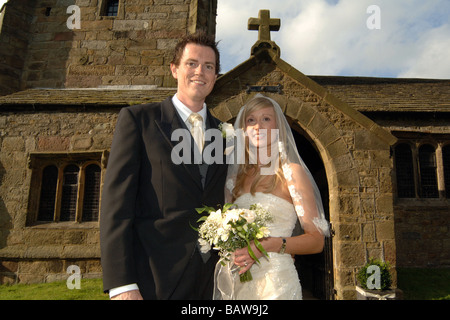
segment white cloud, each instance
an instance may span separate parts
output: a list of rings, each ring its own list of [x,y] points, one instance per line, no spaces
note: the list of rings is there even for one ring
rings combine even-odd
[[[414,59],[410,59],[407,70],[402,71],[399,75],[399,77],[414,77],[439,78],[446,79],[450,78],[450,60],[449,56],[450,52],[450,25],[448,24],[438,28],[430,30],[422,35]]]
[[[284,59],[306,73],[313,74],[335,74],[346,67],[349,55],[356,56],[361,49],[359,41],[362,37],[361,33],[366,29],[365,22],[365,8],[361,1],[349,7],[349,0],[343,1],[335,5],[331,5],[321,0],[309,4],[294,18],[287,21],[281,33],[281,40],[279,45]]]
[[[225,71],[248,59],[251,47],[257,38],[257,32],[247,30],[247,21],[249,17],[257,17],[259,9],[270,9],[272,18],[281,18],[281,28],[279,32],[272,32],[272,38],[280,46],[283,59],[306,74],[325,75],[351,75],[370,76],[450,78],[448,53],[450,45],[450,23],[448,14],[450,10],[450,1],[446,0],[377,0],[282,0],[278,1],[256,0],[248,0],[242,3],[236,0],[219,0],[217,37],[221,42],[222,63]],[[375,3],[381,10],[381,30],[368,30],[366,23],[371,14],[366,12],[367,8]]]

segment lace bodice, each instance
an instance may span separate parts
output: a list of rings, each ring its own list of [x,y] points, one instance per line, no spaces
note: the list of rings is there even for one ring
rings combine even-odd
[[[297,216],[293,204],[288,201],[270,193],[256,192],[254,196],[250,193],[246,193],[237,198],[234,202],[239,208],[249,208],[253,204],[259,203],[265,207],[271,213],[273,220],[268,226],[271,237],[290,237],[297,221]]]

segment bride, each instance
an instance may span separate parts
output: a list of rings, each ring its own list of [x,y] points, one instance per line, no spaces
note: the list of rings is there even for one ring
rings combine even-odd
[[[252,243],[252,248],[260,262],[256,264],[249,254],[247,248],[234,251],[234,266],[239,272],[233,270],[233,266],[228,265],[224,267],[219,264],[216,269],[214,299],[302,299],[301,286],[292,256],[297,255],[318,253],[322,251],[324,243],[324,236],[329,236],[328,224],[325,219],[319,191],[310,173],[298,153],[291,130],[278,103],[268,97],[258,94],[241,108],[234,125],[235,133],[241,132],[245,143],[245,153],[234,148],[230,156],[235,158],[234,164],[229,165],[225,194],[227,202],[236,204],[240,208],[249,208],[251,204],[259,203],[268,209],[274,220],[269,224],[270,236],[260,241],[270,257],[264,256]],[[242,274],[248,270],[252,273],[253,280],[241,283],[237,274]],[[303,230],[303,234],[296,236],[291,235],[298,219]]]

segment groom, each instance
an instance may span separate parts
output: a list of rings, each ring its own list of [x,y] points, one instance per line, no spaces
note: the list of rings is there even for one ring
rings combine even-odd
[[[210,115],[204,102],[213,87],[220,69],[218,48],[215,40],[202,32],[184,37],[178,44],[170,68],[173,76],[177,81],[177,93],[162,102],[123,108],[119,115],[116,127],[103,188],[100,225],[101,253],[104,289],[112,299],[212,299],[212,294],[215,259],[201,256],[197,244],[197,234],[191,227],[199,217],[194,209],[206,205],[214,207],[223,203],[224,184],[227,166],[219,164],[174,164],[171,158],[171,150],[177,142],[171,141],[172,132],[177,129],[190,129],[188,118],[193,111],[203,116],[203,129],[218,128],[219,121]]]

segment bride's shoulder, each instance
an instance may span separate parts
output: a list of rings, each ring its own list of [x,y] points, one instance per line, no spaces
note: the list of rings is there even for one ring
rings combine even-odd
[[[302,169],[302,166],[300,164],[296,163],[287,163],[289,164],[285,164],[292,170],[298,170]]]
[[[306,172],[305,171],[302,165],[295,163],[291,163],[283,165],[283,170],[284,172],[295,176],[302,175]]]

